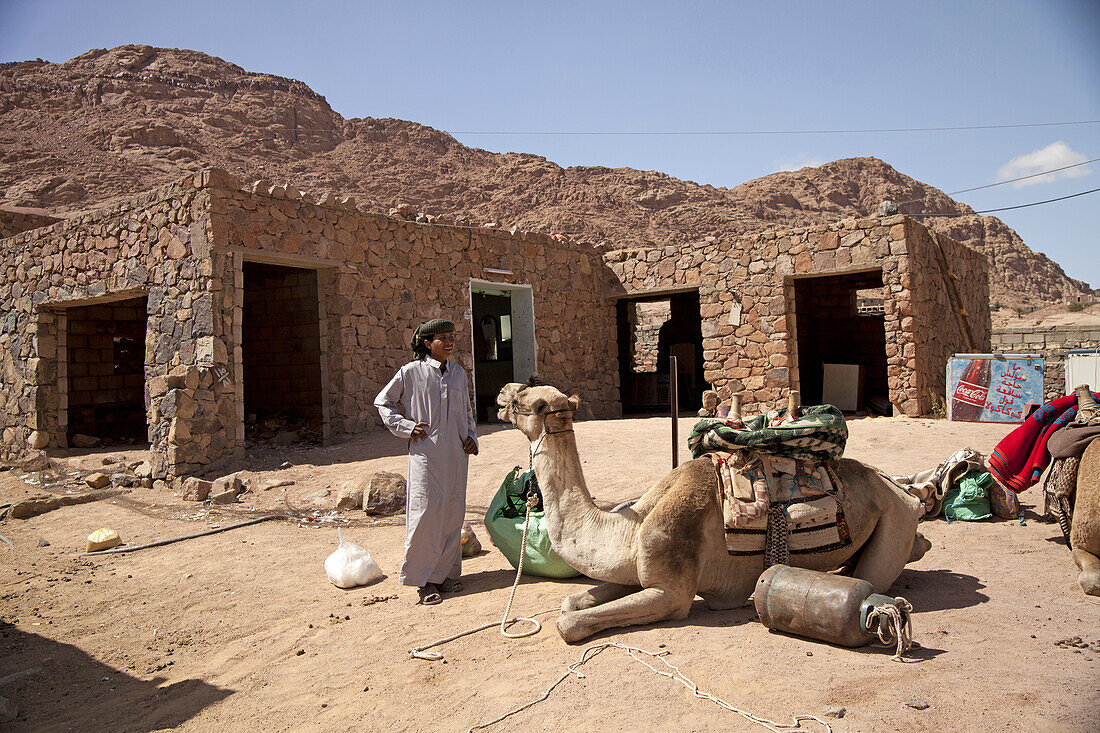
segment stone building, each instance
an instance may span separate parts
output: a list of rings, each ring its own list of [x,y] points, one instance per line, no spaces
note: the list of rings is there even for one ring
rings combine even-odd
[[[328,194],[315,201],[290,187],[259,182],[248,188],[213,168],[131,199],[59,221],[3,218],[8,236],[0,241],[0,458],[27,451],[68,447],[79,433],[119,441],[148,439],[153,478],[173,479],[234,460],[267,423],[323,442],[381,427],[371,400],[410,354],[408,340],[416,323],[435,316],[453,319],[460,334],[459,360],[471,374],[478,420],[492,419],[499,386],[537,372],[545,380],[581,397],[590,415],[604,418],[661,404],[659,366],[677,356],[681,384],[694,400],[707,384],[741,393],[747,410],[771,408],[798,387],[809,404],[827,392],[825,365],[859,365],[862,402],[914,416],[931,411],[933,395],[943,395],[945,361],[952,352],[989,350],[988,265],[982,256],[901,216],[759,233],[734,241],[705,240],[659,250],[600,250],[546,235],[449,224],[401,208],[389,216],[364,212]]]
[[[604,258],[614,276],[612,297],[618,304],[621,391],[624,410],[648,402],[637,375],[625,367],[632,363],[630,323],[637,320],[637,304],[673,299],[694,299],[701,332],[696,344],[684,339],[679,360],[681,366],[695,355],[701,365],[703,380],[723,392],[738,392],[750,412],[777,406],[789,389],[799,388],[804,404],[821,403],[830,368],[852,366],[860,406],[913,416],[930,413],[934,398],[945,395],[945,364],[952,353],[989,351],[991,327],[988,303],[988,264],[983,255],[930,230],[911,218],[895,215],[816,226],[755,233],[735,241],[706,240],[658,249],[609,251]]]
[[[479,409],[484,417],[501,385],[535,372],[578,393],[595,417],[617,414],[617,375],[606,348],[615,338],[614,314],[604,300],[606,271],[598,252],[543,235],[424,223],[363,212],[328,195],[313,203],[291,188],[258,184],[248,191],[222,171],[208,170],[138,197],[0,240],[0,370],[4,397],[0,414],[3,453],[66,447],[77,433],[120,440],[148,437],[153,478],[179,477],[242,455],[248,429],[274,417],[298,431],[313,431],[324,440],[381,427],[371,401],[410,353],[408,341],[416,322],[437,316],[455,320],[464,347],[457,358],[474,374]]]

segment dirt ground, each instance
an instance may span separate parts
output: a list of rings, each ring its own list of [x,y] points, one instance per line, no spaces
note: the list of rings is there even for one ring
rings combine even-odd
[[[1092,731],[1100,729],[1100,604],[1080,593],[1072,561],[1057,525],[1036,522],[1035,506],[1020,522],[923,523],[933,550],[903,572],[891,592],[913,602],[916,649],[904,665],[879,645],[854,650],[769,632],[748,608],[711,613],[697,600],[689,619],[605,633],[579,645],[565,645],[552,625],[561,599],[592,581],[522,578],[512,614],[539,617],[546,626],[535,636],[509,641],[494,627],[440,647],[446,661],[411,660],[408,648],[501,619],[516,573],[490,544],[481,523],[485,508],[508,468],[527,461],[526,446],[518,430],[484,427],[480,454],[471,461],[467,514],[487,550],[464,563],[465,591],[433,607],[417,606],[415,590],[397,585],[404,517],[373,520],[359,511],[332,512],[337,488],[379,470],[406,471],[402,443],[388,435],[373,434],[332,448],[254,450],[247,460],[255,488],[242,503],[225,507],[183,503],[167,492],[142,489],[32,517],[0,521],[0,570],[0,694],[21,711],[5,730],[361,730],[464,731],[539,697],[590,644],[614,641],[658,652],[703,690],[749,712],[781,722],[841,705],[847,715],[828,719],[835,731],[1027,730]],[[705,731],[762,729],[644,667],[618,648],[608,648],[559,685],[548,698],[489,730]],[[591,492],[604,507],[636,496],[670,468],[669,423],[664,417],[578,423],[577,436]],[[930,468],[963,445],[988,452],[1012,427],[878,417],[852,421],[848,455],[900,474]],[[343,591],[329,584],[321,564],[336,545],[337,527],[376,558],[387,577],[372,586]],[[224,526],[270,513],[294,516],[135,553],[76,558],[91,530],[111,526],[130,546]],[[0,474],[0,505],[42,492],[15,470]],[[103,451],[65,461],[86,468],[102,463]],[[692,419],[681,419],[682,459]],[[1021,497],[1027,505],[1042,500],[1034,488]],[[1058,643],[1077,636],[1085,648]]]

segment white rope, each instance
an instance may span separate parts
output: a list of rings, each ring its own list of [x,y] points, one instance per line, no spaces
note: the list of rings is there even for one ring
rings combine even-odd
[[[538,633],[541,629],[541,623],[534,618],[522,617],[508,618],[521,576],[525,557],[526,543],[532,509],[534,505],[533,499],[529,498],[527,502],[527,509],[517,571],[504,614],[499,624],[501,634],[508,638],[524,638]],[[496,621],[492,622],[409,650],[411,657],[429,661],[440,661],[444,659],[442,654],[425,650],[448,643],[464,636],[479,632],[497,625]],[[521,621],[525,621],[533,624],[533,629],[521,632],[510,632],[505,629]],[[556,609],[551,609],[539,613],[547,613]]]
[[[563,674],[538,697],[490,721],[469,727],[467,733],[490,727],[548,698],[557,686],[572,674],[581,680],[586,676],[577,669],[608,648],[624,649],[631,657],[656,673],[680,683],[692,691],[695,697],[713,702],[726,710],[736,713],[751,722],[761,726],[774,733],[793,730],[804,730],[801,725],[802,721],[812,721],[822,725],[825,731],[832,733],[832,728],[828,723],[816,716],[808,715],[797,715],[792,717],[793,723],[784,724],[759,717],[738,708],[711,694],[701,691],[696,684],[663,657],[670,652],[664,651],[655,653],[616,642],[608,642],[589,646],[583,651],[580,660],[570,665]],[[654,667],[636,654],[646,655],[663,663],[670,671],[663,671]]]
[[[896,641],[896,651],[891,660],[895,661],[904,662],[902,655],[912,647],[912,623],[911,614],[913,607],[907,600],[899,596],[891,603],[886,603],[873,607],[868,613],[866,622],[868,632],[874,628],[880,641],[887,646]],[[877,623],[880,617],[884,617],[888,620],[885,626]]]

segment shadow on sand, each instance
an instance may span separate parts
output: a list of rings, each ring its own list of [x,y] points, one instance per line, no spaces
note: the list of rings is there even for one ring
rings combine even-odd
[[[945,569],[925,570],[916,570],[906,568],[900,575],[888,591],[887,595],[904,597],[912,604],[917,614],[933,611],[969,608],[988,601],[990,597],[978,591],[986,587],[981,581],[972,576]]]
[[[198,679],[188,679],[165,685],[165,678],[140,679],[101,662],[76,647],[23,631],[0,621],[0,694],[16,705],[19,711],[16,718],[0,727],[6,731],[59,731],[95,729],[142,732],[173,728],[186,722],[207,707],[228,697],[235,691],[217,687]]]

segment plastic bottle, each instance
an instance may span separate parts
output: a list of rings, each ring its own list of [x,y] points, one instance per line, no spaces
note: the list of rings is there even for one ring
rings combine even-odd
[[[770,567],[758,579],[754,594],[754,605],[762,623],[770,629],[786,632],[848,647],[859,647],[871,642],[878,627],[869,631],[866,627],[868,613],[876,606],[894,602],[893,598],[875,593],[872,584],[865,580],[776,564]]]

